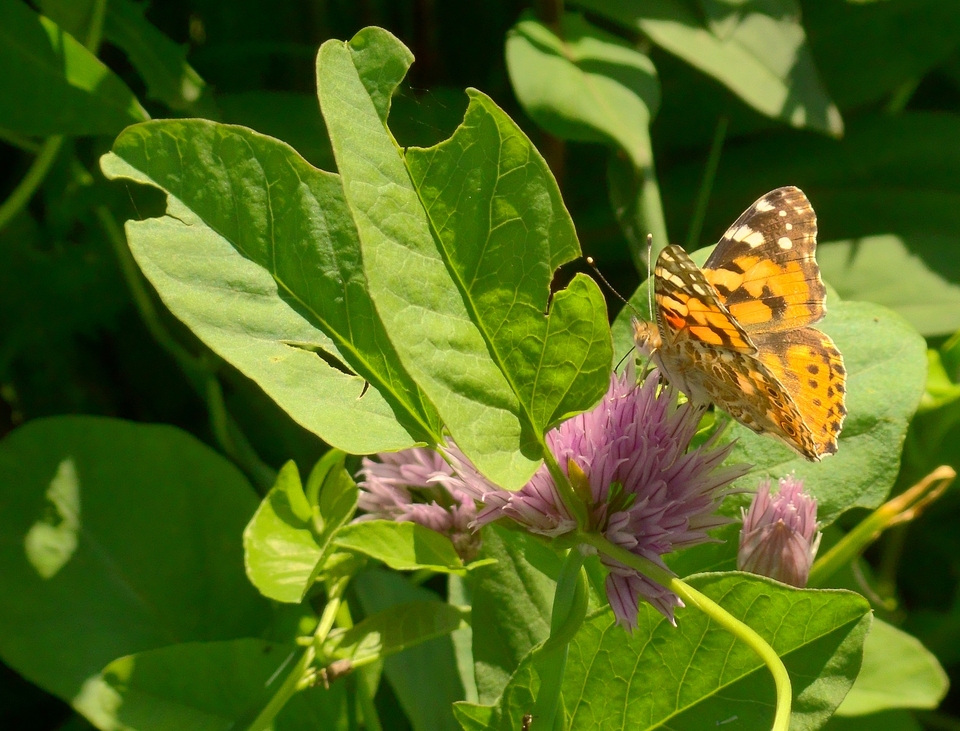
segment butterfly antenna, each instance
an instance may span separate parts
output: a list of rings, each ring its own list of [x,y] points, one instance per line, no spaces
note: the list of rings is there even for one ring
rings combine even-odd
[[[590,266],[598,277],[613,295],[620,300],[634,312],[640,318],[640,312],[611,285],[597,267],[593,258],[588,255],[585,259],[586,263]]]
[[[652,259],[653,237],[652,233],[648,233],[647,238],[647,263],[648,275],[647,279],[648,305],[648,311],[652,320],[654,311],[653,306],[653,286],[651,281],[653,264]]]

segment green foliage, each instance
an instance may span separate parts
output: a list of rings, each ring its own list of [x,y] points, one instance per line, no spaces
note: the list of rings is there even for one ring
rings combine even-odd
[[[608,388],[610,366],[633,356],[629,309],[610,322],[602,291],[577,261],[588,252],[622,292],[647,275],[646,237],[709,245],[759,194],[784,184],[800,185],[816,208],[821,232],[817,258],[830,292],[824,328],[845,356],[848,412],[838,454],[816,465],[712,411],[696,439],[738,440],[728,460],[753,465],[721,510],[734,518],[762,478],[795,474],[817,500],[826,549],[882,503],[944,464],[960,469],[960,156],[960,12],[948,2],[899,0],[581,0],[539,4],[285,3],[106,0],[0,0],[0,179],[0,660],[0,727],[44,729],[442,730],[520,728],[527,713],[538,731],[556,693],[564,729],[771,727],[775,687],[757,655],[689,600],[673,626],[645,602],[632,635],[616,625],[605,594],[606,565],[593,554],[557,585],[570,537],[550,540],[501,523],[484,526],[479,557],[468,563],[449,536],[378,514],[356,523],[358,455],[455,442],[489,480],[515,490],[543,464],[550,428],[592,407]],[[946,689],[960,657],[960,544],[955,491],[831,579],[830,589],[800,590],[735,572],[739,524],[720,526],[713,542],[663,557],[668,566],[771,644],[793,681],[792,729],[905,731],[956,724],[957,705]],[[408,515],[433,508],[444,487],[435,477],[411,492]],[[573,588],[587,619],[564,627]],[[19,702],[28,682],[57,697]],[[645,284],[630,299],[646,314]]]
[[[769,728],[773,716],[771,683],[755,655],[699,612],[683,610],[675,628],[649,605],[641,605],[639,628],[626,636],[606,609],[587,619],[571,643],[562,703],[570,729],[620,728],[627,724],[640,729],[670,728],[701,729],[732,717],[750,728]],[[745,620],[774,645],[795,679],[792,729],[818,729],[840,702],[859,671],[861,643],[870,626],[870,609],[865,599],[847,591],[799,591],[743,574],[704,574],[690,582],[710,597],[720,600],[737,617]],[[528,655],[511,678],[498,703],[485,711],[458,703],[458,716],[466,729],[515,729],[534,701],[538,682]]]

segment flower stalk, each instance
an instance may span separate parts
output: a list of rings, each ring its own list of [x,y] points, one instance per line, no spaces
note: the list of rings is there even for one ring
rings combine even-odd
[[[792,685],[785,666],[773,648],[753,629],[727,612],[723,607],[659,566],[648,560],[610,542],[601,535],[594,533],[580,533],[576,538],[582,543],[593,546],[600,552],[632,568],[676,594],[689,605],[697,607],[711,619],[743,642],[761,658],[773,677],[775,683],[777,697],[775,717],[771,731],[789,731],[792,702]]]
[[[837,571],[855,559],[888,528],[913,520],[930,504],[940,497],[956,476],[956,471],[948,465],[941,465],[912,487],[882,505],[856,526],[813,564],[808,581],[809,587],[820,587]]]

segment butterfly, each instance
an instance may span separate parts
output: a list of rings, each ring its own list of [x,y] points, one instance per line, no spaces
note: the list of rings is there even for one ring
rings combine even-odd
[[[684,392],[693,403],[704,406],[712,402],[754,432],[775,436],[812,462],[837,451],[837,441],[845,415],[845,371],[842,355],[827,335],[811,326],[824,318],[826,292],[814,257],[818,224],[812,206],[802,190],[791,186],[770,191],[748,208],[725,233],[701,270],[679,246],[668,246],[660,253],[653,273],[656,323],[634,319],[634,338],[639,351],[651,357],[667,380]]]

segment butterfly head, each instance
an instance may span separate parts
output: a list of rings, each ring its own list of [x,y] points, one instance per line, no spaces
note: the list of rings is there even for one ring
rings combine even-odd
[[[644,357],[649,358],[660,347],[662,342],[660,331],[655,323],[635,318],[633,318],[632,322],[634,334],[634,342],[639,353]]]

